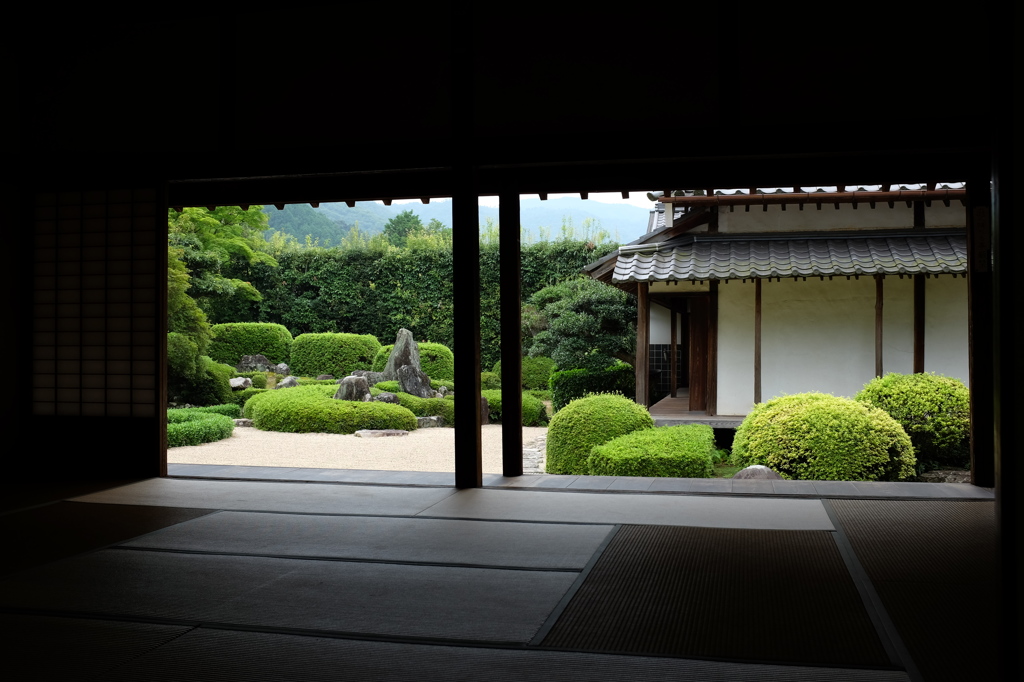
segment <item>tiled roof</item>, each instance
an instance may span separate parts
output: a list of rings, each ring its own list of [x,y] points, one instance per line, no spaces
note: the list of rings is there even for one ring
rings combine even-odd
[[[644,244],[619,254],[612,278],[612,283],[672,281],[871,275],[946,274],[963,274],[967,273],[966,238],[963,231],[929,230],[927,234],[890,234],[867,237],[847,235],[786,236],[748,235],[695,235],[661,244]]]

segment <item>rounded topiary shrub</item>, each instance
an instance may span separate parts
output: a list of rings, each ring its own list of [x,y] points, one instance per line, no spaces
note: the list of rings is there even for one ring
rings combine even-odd
[[[806,393],[780,397],[756,405],[737,430],[733,443],[733,460],[745,466],[759,464],[767,466],[786,478],[808,480],[840,480],[889,481],[902,480],[914,475],[915,456],[910,439],[900,424],[882,410],[854,400],[818,393]]]
[[[928,373],[908,374],[891,373],[870,381],[856,397],[857,400],[885,411],[901,424],[911,438],[919,466],[923,468],[935,468],[944,466],[968,467],[970,458],[970,399],[968,388],[958,379]]]
[[[405,407],[379,402],[362,402],[335,400],[336,386],[301,386],[282,390],[270,390],[252,397],[245,403],[243,415],[252,420],[255,427],[264,430],[298,433],[316,432],[350,434],[362,429],[388,429],[415,430],[417,426],[415,415]]]
[[[380,349],[380,343],[374,336],[343,333],[309,333],[300,335],[292,342],[290,370],[293,376],[315,377],[324,374],[330,374],[336,377],[344,377],[356,370],[369,370],[376,354]]]
[[[682,426],[665,427],[635,431],[592,448],[588,461],[588,474],[593,475],[681,477],[688,478],[708,478],[713,475],[714,431],[710,426],[693,424]]]
[[[238,405],[224,405],[213,408],[196,408],[172,409],[167,411],[167,431],[168,447],[195,445],[221,440],[232,435],[234,426],[233,417],[237,417],[239,410]],[[216,408],[227,408],[224,410],[216,410]]]
[[[228,365],[217,363],[206,356],[200,356],[199,371],[192,380],[182,385],[173,387],[169,397],[172,402],[202,406],[219,405],[232,402],[232,391],[229,380],[236,374],[234,368]]]
[[[648,411],[642,406],[620,395],[613,394],[590,395],[571,401],[551,418],[548,431],[546,472],[553,474],[588,474],[587,460],[593,447],[635,431],[653,428],[654,422]]]
[[[633,367],[627,364],[619,364],[602,371],[579,369],[552,372],[549,382],[552,392],[553,407],[556,411],[561,409],[571,401],[591,393],[619,393],[631,400],[635,395],[635,373]]]
[[[422,371],[433,380],[453,381],[454,377],[454,356],[452,351],[442,344],[427,342],[417,342],[418,346]],[[372,361],[372,371],[381,372],[385,369],[388,359],[393,348],[393,344],[380,347]]]
[[[212,337],[208,350],[209,356],[216,361],[236,366],[244,355],[263,355],[274,364],[288,362],[293,338],[289,330],[282,325],[271,323],[246,323],[215,324],[211,327]]]

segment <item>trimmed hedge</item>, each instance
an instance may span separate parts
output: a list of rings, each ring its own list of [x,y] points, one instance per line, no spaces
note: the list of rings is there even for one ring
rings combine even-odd
[[[631,400],[635,399],[635,371],[629,364],[621,364],[599,372],[581,369],[577,369],[554,372],[550,377],[550,385],[552,392],[553,409],[558,412],[571,401],[592,393],[619,393]]]
[[[380,348],[380,342],[373,336],[341,333],[311,333],[300,335],[294,339],[291,349],[291,373],[296,376],[315,377],[321,374],[330,374],[336,377],[344,377],[356,370],[369,370],[376,354]]]
[[[501,379],[500,375],[493,372],[481,372],[481,389],[488,390],[501,390]]]
[[[168,447],[195,445],[221,440],[232,435],[234,427],[232,416],[224,415],[218,408],[233,408],[234,416],[237,416],[239,409],[237,405],[220,405],[213,408],[193,408],[173,409],[167,410],[167,429]]]
[[[416,417],[439,416],[443,418],[445,426],[454,426],[455,416],[453,398],[433,398],[425,399],[395,390],[387,392],[394,393],[399,400],[399,404],[413,413]],[[381,392],[378,385],[371,390],[371,394],[375,396]]]
[[[232,396],[232,402],[240,407],[244,406],[247,401],[252,397],[265,392],[269,389],[251,387],[237,391],[233,391]]]
[[[522,389],[527,390],[548,390],[551,376],[556,367],[554,360],[543,356],[532,357],[528,356],[522,358],[522,367],[521,371],[522,381]],[[492,371],[500,376],[501,370],[501,361],[494,365]]]
[[[592,448],[587,464],[589,475],[678,477],[689,478],[711,478],[714,472],[713,457],[715,449],[714,432],[709,425],[689,425],[657,428],[635,431]]]
[[[272,323],[241,322],[212,325],[211,330],[213,336],[208,349],[209,356],[216,361],[236,366],[244,355],[264,355],[273,363],[289,362],[291,346],[293,342],[293,337],[287,328],[282,325]]]
[[[454,381],[454,356],[452,351],[442,344],[427,342],[418,342],[421,368],[423,372],[432,379]],[[372,367],[368,368],[376,372],[382,372],[385,368],[388,359],[393,348],[393,344],[380,347],[372,361]]]
[[[600,394],[573,400],[552,417],[549,424],[547,443],[547,473],[584,475],[588,473],[587,461],[594,446],[601,445],[613,439],[636,431],[653,428],[653,419],[644,407],[620,395],[610,394]]]
[[[540,400],[524,392],[522,396],[522,426],[545,426],[548,422],[546,408]],[[501,390],[482,390],[481,395],[488,400],[489,416],[492,421],[502,421]]]
[[[400,383],[396,380],[394,381],[385,381],[377,383],[375,387],[383,391],[395,393],[400,392]],[[443,386],[450,391],[454,391],[454,382],[450,381],[444,381],[431,379],[430,384],[435,391],[439,390]]]
[[[362,429],[389,429],[414,430],[418,427],[414,414],[403,406],[377,402],[359,402],[332,399],[337,389],[333,386],[299,386],[286,390],[271,390],[252,397],[245,404],[243,414],[252,420],[255,427],[264,430],[297,433],[319,432],[327,433],[350,434]]]
[[[970,397],[968,388],[958,379],[937,375],[933,373],[905,374],[891,373],[868,382],[854,399],[885,411],[904,427],[913,444],[919,467],[923,470],[945,466],[967,467],[970,463]]]
[[[768,466],[785,478],[808,480],[846,480],[885,481],[902,480],[914,475],[915,458],[912,443],[902,426],[884,411],[853,400],[820,393],[806,393],[779,397],[756,405],[737,430],[733,442],[732,460],[744,466],[759,464]]]

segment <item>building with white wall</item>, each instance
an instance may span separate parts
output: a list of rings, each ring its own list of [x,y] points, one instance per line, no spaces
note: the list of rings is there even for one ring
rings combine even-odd
[[[824,188],[765,192],[750,190],[664,197],[653,209],[647,235],[587,268],[590,275],[638,295],[637,394],[655,402],[669,395],[685,401],[684,411],[709,415],[746,415],[755,403],[783,394],[816,391],[853,397],[868,380],[885,373],[930,371],[968,381],[967,254],[963,184],[936,187]]]

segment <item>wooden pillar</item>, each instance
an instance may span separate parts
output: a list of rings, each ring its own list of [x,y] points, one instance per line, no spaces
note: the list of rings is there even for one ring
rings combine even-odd
[[[883,374],[883,306],[884,302],[883,289],[883,275],[875,275],[876,286],[875,315],[875,376],[880,378]]]
[[[458,357],[454,378],[461,398],[455,402],[455,483],[458,488],[480,487],[482,483],[482,453],[480,400],[481,396],[480,369],[480,314],[479,237],[478,202],[470,174],[464,172],[458,191],[453,197],[453,260],[458,280],[454,288],[454,351]]]
[[[639,282],[637,286],[637,339],[635,372],[636,382],[636,402],[642,405],[649,406],[648,394],[649,390],[649,322],[650,316],[649,285],[645,282]],[[670,206],[665,210],[671,210]]]
[[[762,339],[761,334],[762,310],[762,281],[759,277],[754,280],[755,286],[754,334],[754,403],[762,403],[762,378],[761,374],[762,370],[761,343]]]
[[[979,176],[970,178],[967,183],[968,318],[969,365],[971,412],[971,472],[973,484],[986,487],[996,486],[996,478],[994,452],[995,448],[994,394],[995,390],[994,340],[993,291],[991,225],[991,200],[988,177]]]
[[[678,321],[678,315],[674,307],[670,313],[670,322],[671,326],[670,335],[670,397],[677,398],[678,382],[677,374],[678,370],[678,361],[677,363],[678,349],[677,331]]]
[[[522,391],[512,387],[521,387],[522,381],[521,285],[520,221],[520,206],[518,192],[502,193],[499,198],[500,294],[501,358],[501,383],[506,389],[502,394],[502,410],[504,426],[502,430],[502,467],[504,476],[521,476],[523,471],[522,406]]]
[[[925,339],[925,275],[914,275],[913,304],[913,373],[924,373]],[[914,228],[918,230],[924,230],[926,226],[925,220],[924,201],[915,201],[913,207]]]

